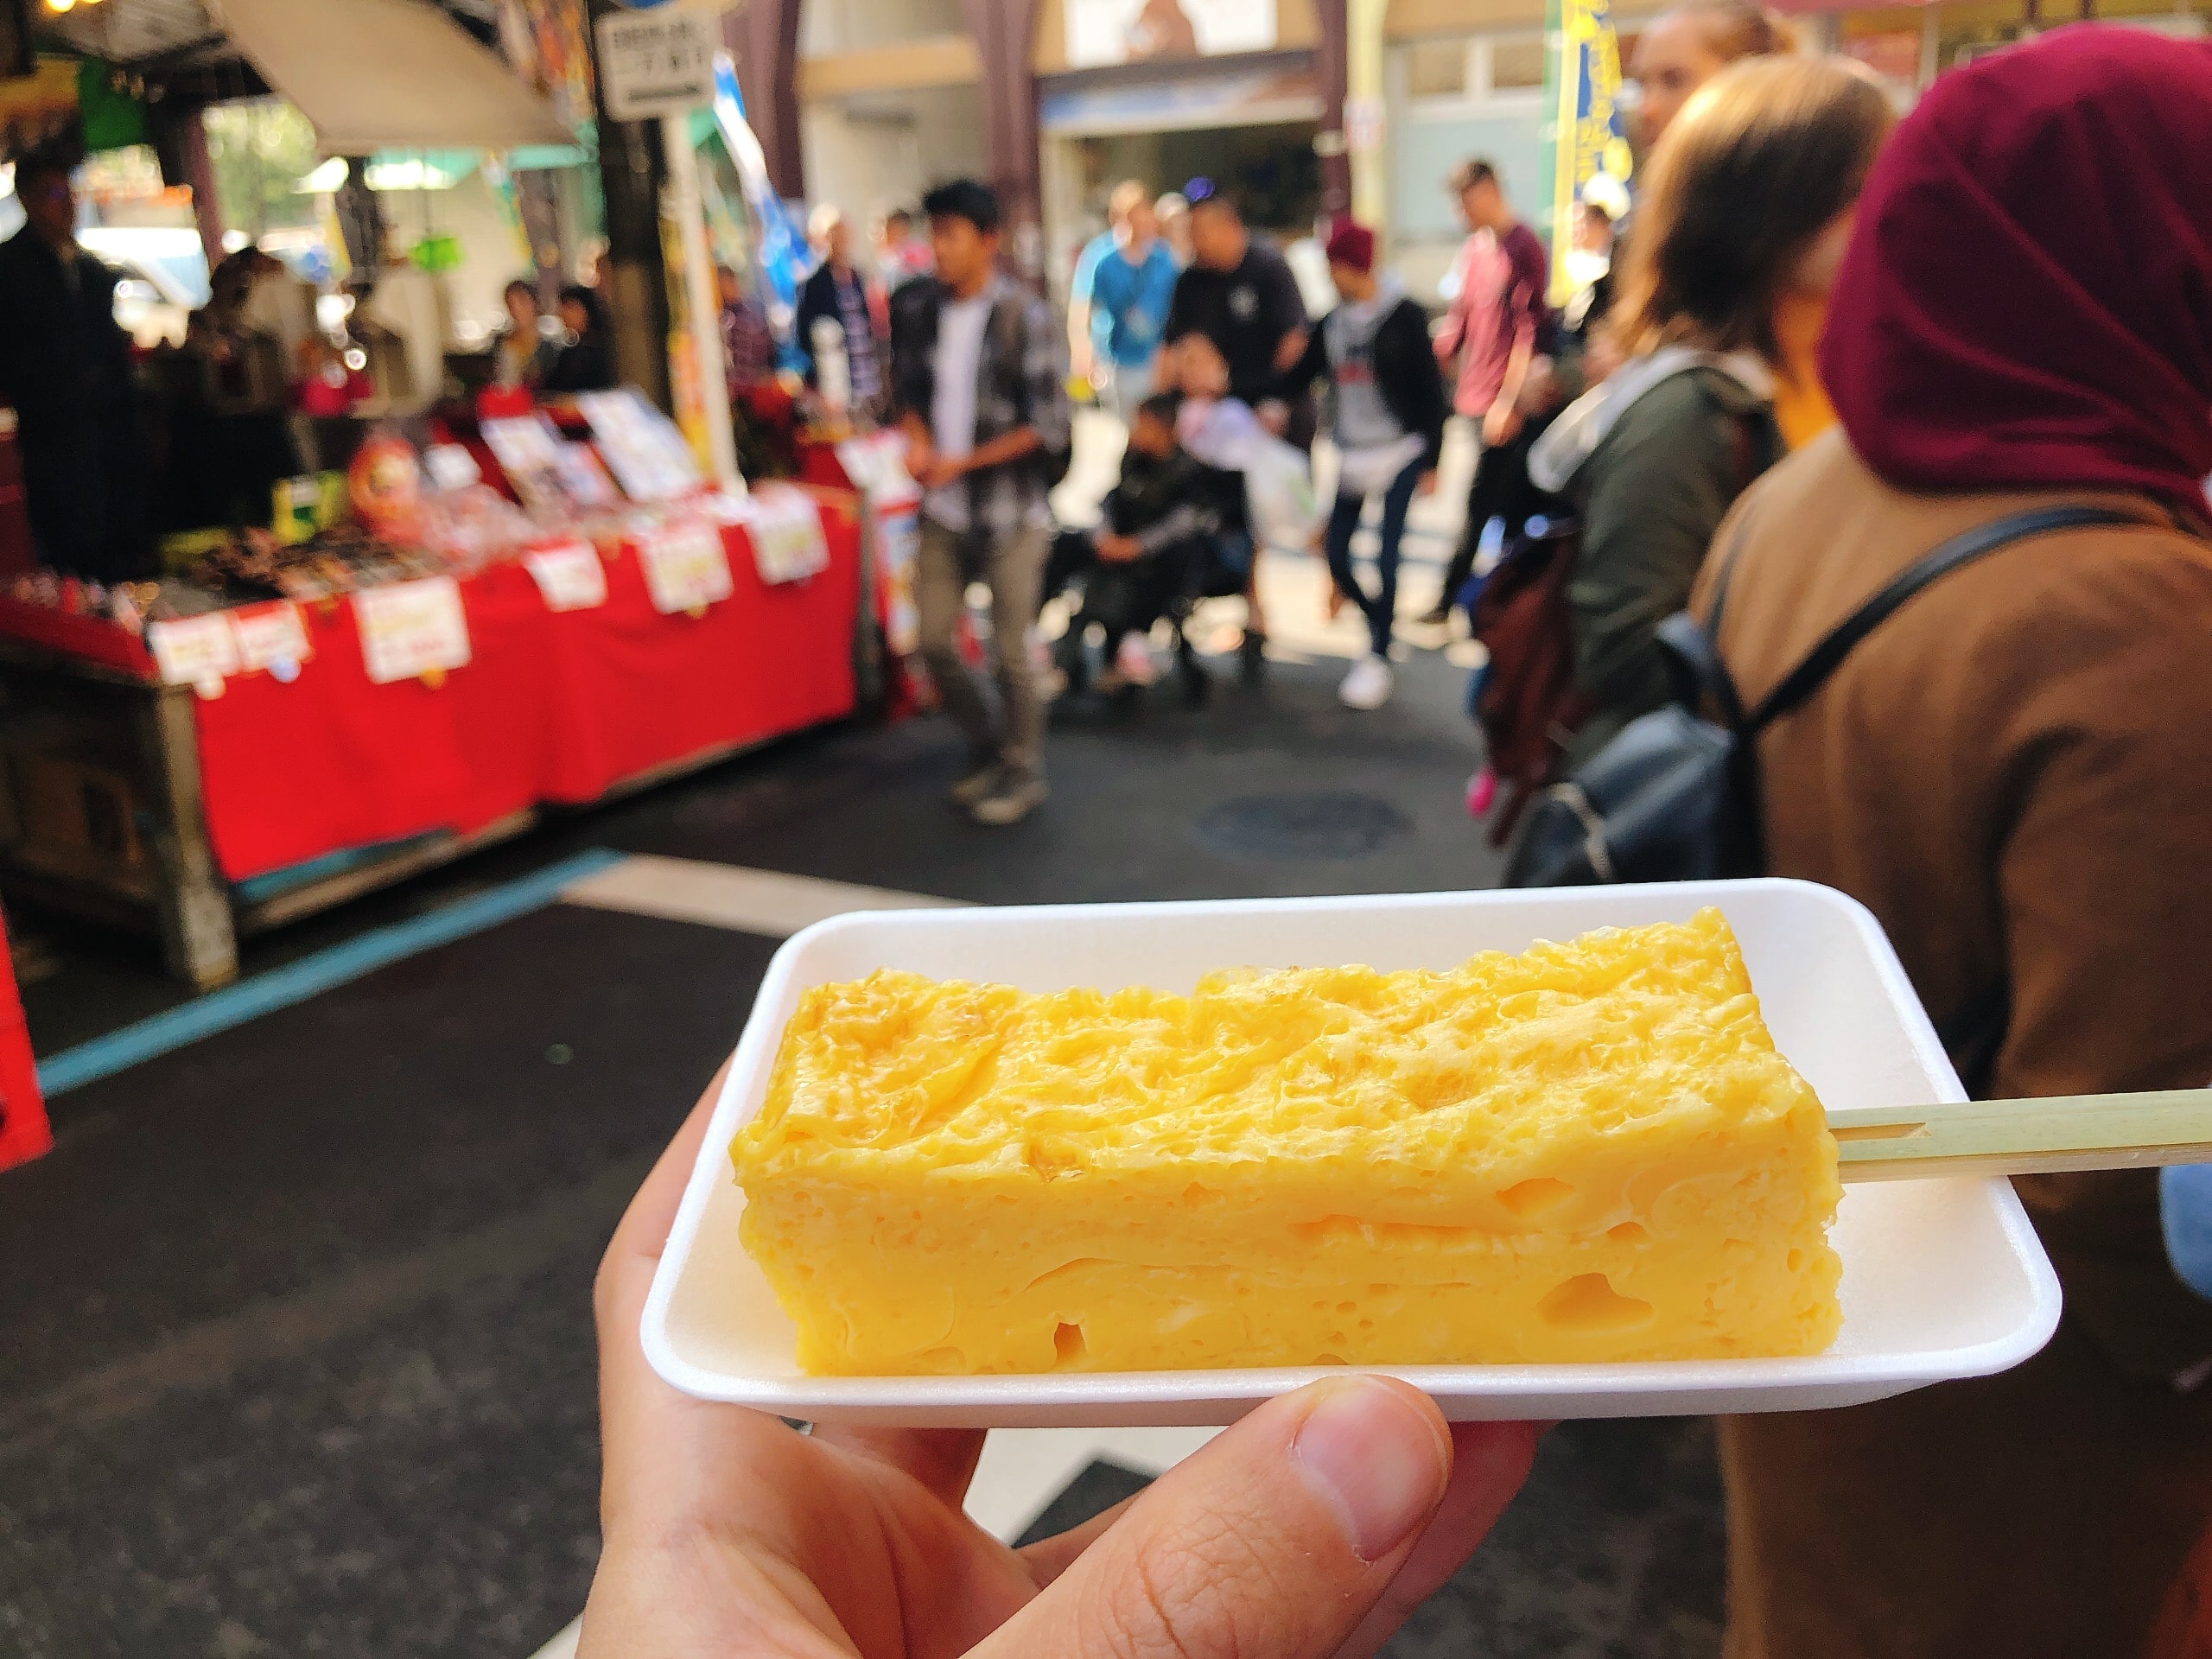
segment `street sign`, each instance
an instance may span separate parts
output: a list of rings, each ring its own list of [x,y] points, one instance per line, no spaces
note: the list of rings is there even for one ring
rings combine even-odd
[[[609,118],[622,121],[642,120],[684,112],[713,102],[714,56],[721,44],[716,17],[701,12],[666,9],[652,11],[603,15],[596,22],[600,67]]]

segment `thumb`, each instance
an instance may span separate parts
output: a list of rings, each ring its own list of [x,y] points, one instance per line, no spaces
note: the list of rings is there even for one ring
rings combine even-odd
[[[1391,1583],[1443,1498],[1450,1474],[1452,1443],[1437,1408],[1413,1387],[1393,1379],[1355,1377],[1327,1380],[1260,1407],[1154,1483],[1069,1569],[977,1649],[976,1655],[1037,1659],[1135,1659],[1263,1656],[1265,1659],[1320,1659],[1337,1651]]]

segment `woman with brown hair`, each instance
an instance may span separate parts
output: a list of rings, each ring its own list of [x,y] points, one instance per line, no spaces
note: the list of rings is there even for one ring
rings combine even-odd
[[[1531,453],[1530,476],[1540,488],[1570,498],[1581,518],[1580,543],[1567,584],[1576,686],[1591,709],[1566,756],[1570,766],[1594,752],[1630,720],[1670,700],[1672,680],[1655,634],[1659,624],[1685,605],[1713,533],[1738,494],[1783,452],[1772,405],[1784,358],[1776,321],[1800,296],[1820,296],[1832,281],[1860,188],[1894,118],[1884,93],[1869,80],[1834,61],[1770,58],[1737,65],[1706,86],[1684,112],[1652,168],[1613,323],[1630,357],[1619,371],[1565,411]]]
[[[1975,1092],[2002,1098],[2199,1086],[2212,1074],[2212,526],[2202,487],[2212,464],[2212,46],[2092,25],[2063,30],[1944,75],[1906,119],[1872,173],[1836,287],[1823,361],[1841,424],[1763,479],[1719,536],[1704,587],[1728,582],[1718,645],[1741,697],[1753,706],[1845,616],[1951,537],[2037,509],[2088,507],[2113,517],[2005,544],[1921,591],[1862,642],[1818,694],[1759,740],[1763,829],[1772,873],[1841,887],[1875,913]],[[2190,1541],[2212,1516],[2212,1312],[2168,1267],[2152,1171],[2024,1177],[2015,1183],[2064,1284],[2065,1317],[2048,1349],[2018,1370],[1841,1412],[1729,1419],[1721,1435],[1730,1510],[1731,1659],[2137,1659]],[[2193,1606],[2184,1592],[2170,1635],[2178,1653]]]

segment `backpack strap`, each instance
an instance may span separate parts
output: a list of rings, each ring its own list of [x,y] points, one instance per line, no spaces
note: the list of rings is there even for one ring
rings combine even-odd
[[[1743,721],[1738,729],[1751,734],[1805,703],[1834,672],[1853,649],[1912,597],[1944,575],[2016,542],[2062,531],[2099,526],[2145,524],[2139,517],[2113,510],[2077,504],[2025,510],[1970,529],[1949,539],[1901,572],[1825,636]],[[1715,639],[1731,559],[1715,601],[1708,638]]]

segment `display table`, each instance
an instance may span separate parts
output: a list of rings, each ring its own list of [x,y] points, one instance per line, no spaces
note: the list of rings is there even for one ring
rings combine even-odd
[[[216,697],[162,683],[142,645],[120,631],[0,600],[0,687],[30,715],[9,739],[0,827],[7,875],[28,891],[116,919],[156,922],[173,967],[204,988],[236,974],[235,935],[304,914],[526,827],[543,808],[578,805],[853,711],[861,574],[859,520],[849,496],[823,498],[828,567],[803,581],[763,582],[743,526],[721,529],[734,592],[692,612],[656,610],[634,547],[604,558],[605,602],[556,613],[520,564],[499,564],[459,583],[469,660],[449,672],[378,684],[368,677],[353,604],[340,599],[299,605],[311,652],[288,682],[264,671],[228,677]]]

